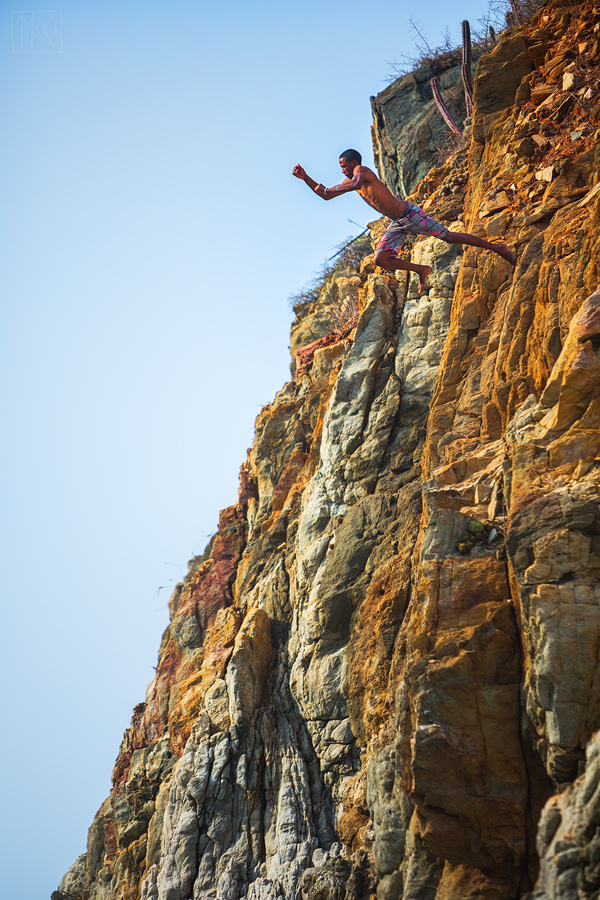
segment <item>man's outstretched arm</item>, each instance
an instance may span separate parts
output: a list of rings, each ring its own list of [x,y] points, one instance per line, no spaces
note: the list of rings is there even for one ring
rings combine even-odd
[[[360,167],[357,168],[352,179],[347,179],[342,183],[331,188],[327,188],[323,185],[314,181],[305,171],[300,165],[296,165],[293,170],[293,175],[302,180],[319,196],[323,199],[328,200],[332,199],[344,193],[356,190],[361,186],[365,178],[365,171],[359,172]]]

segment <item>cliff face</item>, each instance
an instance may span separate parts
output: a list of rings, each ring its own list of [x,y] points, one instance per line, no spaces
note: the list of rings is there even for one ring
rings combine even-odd
[[[125,735],[113,773],[113,790],[90,828],[88,850],[64,878],[60,890],[92,900],[380,899],[447,900],[520,898],[535,888],[537,900],[597,897],[600,886],[600,798],[597,730],[600,726],[600,294],[597,290],[600,246],[600,6],[587,2],[544,6],[524,28],[508,30],[478,66],[471,143],[419,183],[412,197],[453,228],[503,240],[518,249],[516,269],[492,253],[419,238],[412,247],[413,260],[433,266],[426,293],[419,295],[415,281],[381,272],[367,256],[358,272],[334,275],[315,305],[298,309],[291,346],[303,347],[295,377],[258,416],[253,445],[241,470],[239,502],[222,513],[218,534],[171,598],[171,623],[162,640],[156,676]],[[385,223],[372,225],[374,241]]]
[[[374,125],[372,131],[375,160],[380,175],[394,193],[398,192],[404,197],[410,194],[420,180],[429,172],[433,160],[444,153],[452,142],[451,134],[434,101],[431,85],[431,78],[437,74],[444,99],[449,111],[457,123],[462,123],[466,115],[460,65],[446,63],[439,72],[440,66],[429,64],[422,65],[403,77],[398,79],[382,92],[371,98]]]

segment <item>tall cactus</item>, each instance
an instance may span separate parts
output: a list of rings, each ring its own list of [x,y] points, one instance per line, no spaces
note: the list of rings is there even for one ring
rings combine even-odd
[[[438,79],[434,76],[431,80],[433,95],[436,104],[444,119],[452,131],[460,135],[463,133],[452,116],[442,98]]]
[[[464,87],[466,112],[468,118],[473,113],[473,90],[472,67],[472,47],[469,21],[465,19],[462,23],[462,57],[461,74]],[[452,116],[442,98],[438,77],[432,77],[431,83],[434,99],[438,108],[449,127],[458,135],[462,135],[462,131]]]
[[[465,96],[466,111],[467,117],[471,117],[473,110],[473,93],[471,39],[470,26],[468,20],[462,21],[462,62],[461,71],[464,88]]]

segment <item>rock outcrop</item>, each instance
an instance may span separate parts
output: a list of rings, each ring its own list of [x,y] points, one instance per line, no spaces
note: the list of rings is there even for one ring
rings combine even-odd
[[[434,161],[447,154],[448,148],[460,143],[450,132],[434,102],[431,81],[434,76],[438,77],[444,101],[452,117],[461,126],[466,116],[466,111],[460,65],[450,59],[437,63],[423,64],[397,80],[371,99],[373,118],[372,134],[375,160],[379,173],[393,192],[405,196],[409,195],[421,179],[427,175]]]
[[[600,298],[598,272],[600,253],[600,5],[553,0],[521,28],[508,29],[477,67],[471,142],[418,183],[411,198],[454,229],[508,242],[519,254],[515,269],[497,254],[419,237],[410,248],[414,260],[433,266],[426,293],[419,294],[415,280],[380,271],[368,255],[356,273],[335,272],[316,303],[299,307],[291,344],[300,350],[295,376],[257,417],[254,443],[241,469],[239,503],[221,513],[219,532],[170,599],[171,619],[160,649],[156,675],[124,738],[113,772],[113,789],[90,828],[87,852],[66,875],[56,896],[80,896],[88,900],[345,900],[509,900],[532,895],[538,900],[596,900],[600,886],[599,738],[600,716]],[[356,298],[357,316],[340,325],[336,312],[349,294]],[[394,140],[376,118],[378,147]],[[386,223],[372,224],[374,242]]]

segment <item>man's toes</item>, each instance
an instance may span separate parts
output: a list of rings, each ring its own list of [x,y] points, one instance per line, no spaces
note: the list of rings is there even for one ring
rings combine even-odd
[[[516,255],[508,246],[504,244],[499,245],[500,254],[503,258],[512,264],[513,266],[516,265]]]

